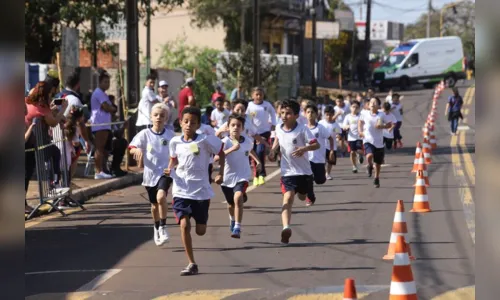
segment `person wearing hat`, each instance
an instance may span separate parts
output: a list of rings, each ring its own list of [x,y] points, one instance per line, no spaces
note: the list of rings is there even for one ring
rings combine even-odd
[[[180,90],[178,98],[179,104],[178,118],[179,120],[182,118],[181,115],[183,110],[186,106],[190,106],[197,107],[197,106],[193,89],[195,83],[195,79],[190,77],[186,79],[185,86],[184,88]]]
[[[174,129],[174,123],[177,118],[177,105],[173,97],[170,97],[168,93],[168,85],[167,81],[163,80],[162,79],[159,83],[159,90],[158,88],[159,96],[159,100],[166,104],[169,110],[169,112],[166,124],[166,128],[173,131]]]
[[[211,97],[212,104],[216,105],[215,104],[216,99],[220,97],[221,98],[222,98],[224,102],[226,99],[226,97],[225,93],[222,92],[222,88],[219,84],[216,86],[216,90],[212,95],[212,99]]]
[[[136,124],[137,133],[144,129],[152,126],[152,123],[150,119],[151,110],[153,105],[160,102],[157,96],[154,91],[155,81],[155,77],[151,74],[147,76],[145,86],[142,92],[140,101],[138,107],[138,112]]]

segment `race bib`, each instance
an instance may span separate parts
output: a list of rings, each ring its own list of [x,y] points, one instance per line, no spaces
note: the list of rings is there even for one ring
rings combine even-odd
[[[189,147],[191,153],[195,154],[199,154],[199,148],[197,144],[198,143],[191,143]]]

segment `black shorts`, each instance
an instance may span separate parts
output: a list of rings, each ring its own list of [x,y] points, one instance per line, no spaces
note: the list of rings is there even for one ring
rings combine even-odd
[[[289,191],[293,191],[300,194],[307,194],[309,190],[312,190],[313,184],[313,175],[296,175],[294,176],[282,176],[280,181],[282,193],[284,194]]]
[[[348,131],[344,129],[343,128],[340,134],[339,134],[342,140],[343,140],[347,141],[348,137]]]
[[[233,187],[221,186],[222,191],[228,204],[232,206],[234,205],[234,195],[236,192],[240,192],[244,194],[245,194],[248,187],[248,182],[246,181],[242,181],[244,182],[239,182]]]
[[[384,138],[384,143],[387,150],[391,150],[392,148],[393,143],[394,139],[384,137],[383,140]]]
[[[312,173],[313,171],[313,179],[316,184],[323,184],[327,181],[326,180],[325,163],[318,163],[310,162]]]
[[[170,187],[172,183],[172,178],[170,177],[165,176],[161,176],[156,186],[152,187],[145,187],[147,191],[149,200],[151,204],[157,204],[157,194],[159,190],[164,190],[166,194],[167,194]]]
[[[174,197],[173,199],[172,208],[176,218],[177,224],[180,224],[180,220],[185,216],[189,218],[193,218],[197,224],[206,225],[208,220],[209,212],[210,200],[196,200]]]
[[[334,150],[333,160],[329,160],[329,154],[331,150],[326,149],[325,151],[326,155],[326,157],[325,157],[328,164],[332,165],[336,165],[337,157],[337,152],[338,151]]]
[[[378,164],[382,164],[384,160],[384,148],[377,148],[373,145],[369,143],[365,143],[364,146],[366,155],[367,154],[373,154],[373,159],[374,163]]]
[[[358,140],[354,141],[350,141],[348,142],[349,144],[350,151],[353,152],[360,150],[363,150],[363,144],[362,140]]]

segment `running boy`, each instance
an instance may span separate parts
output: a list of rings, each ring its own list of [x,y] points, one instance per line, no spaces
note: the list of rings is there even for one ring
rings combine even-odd
[[[359,137],[358,124],[360,116],[360,104],[357,100],[353,100],[350,109],[351,113],[345,117],[344,122],[342,125],[343,129],[347,131],[348,135],[347,138],[349,146],[351,162],[353,167],[352,172],[357,174],[358,170],[357,165],[357,159],[359,155],[359,163],[362,164],[364,160],[363,155],[363,140]]]
[[[391,104],[391,111],[394,116],[395,116],[396,120],[396,124],[394,128],[394,148],[402,148],[403,146],[401,132],[400,132],[402,124],[403,118],[403,106],[401,102],[401,98],[399,94],[395,93],[392,96],[390,104]]]
[[[195,230],[197,235],[201,236],[206,233],[210,200],[214,194],[208,178],[207,170],[211,156],[218,154],[220,158],[220,170],[214,181],[220,185],[223,181],[225,156],[222,150],[222,142],[214,135],[197,134],[196,132],[200,126],[201,112],[197,107],[186,107],[181,113],[181,119],[182,135],[174,137],[170,143],[170,162],[165,173],[173,178],[173,211],[180,226],[182,242],[189,262],[188,266],[180,272],[180,276],[196,275],[199,270],[194,258],[191,234],[191,217],[195,220],[196,224]]]
[[[343,124],[343,123],[345,116],[349,114],[349,104],[346,100],[345,102],[343,95],[338,95],[336,99],[336,106],[334,107],[335,111],[335,116],[334,118],[338,125]],[[339,140],[341,153],[347,152],[346,151],[347,131],[343,130],[342,130],[339,136]]]
[[[331,172],[334,165],[336,165],[337,155],[337,136],[341,131],[339,124],[335,120],[335,114],[334,107],[330,105],[325,107],[324,114],[325,118],[318,123],[322,125],[327,129],[331,136],[333,140],[333,147],[327,142],[325,146],[327,152],[333,151],[333,154],[330,158],[329,153],[326,157],[327,159],[326,170],[326,179],[332,180]]]
[[[264,92],[261,87],[254,88],[252,96],[254,102],[249,102],[246,114],[250,116],[257,130],[257,133],[266,140],[269,140],[270,136],[276,125],[276,113],[271,103],[264,101]],[[257,174],[253,182],[254,185],[263,185],[265,182],[266,171],[265,166],[265,153],[266,155],[265,145],[261,143],[255,143],[254,149],[257,154],[262,165],[261,170]]]
[[[391,114],[391,104],[387,102],[385,102],[382,106],[384,114],[388,117],[390,121],[392,126],[390,128],[386,129],[383,130],[383,136],[384,144],[387,150],[392,150],[392,147],[395,135],[393,130],[395,127],[397,122],[396,118],[392,112]]]
[[[253,141],[241,134],[244,128],[245,118],[237,114],[232,114],[229,118],[229,135],[222,140],[225,157],[224,179],[221,187],[227,203],[228,210],[230,217],[230,221],[231,237],[236,238],[240,238],[241,230],[241,225],[243,214],[243,209],[244,197],[251,174],[249,159],[250,153],[253,152]],[[260,161],[256,160],[257,169],[260,166]]]
[[[391,127],[390,118],[382,112],[379,112],[379,108],[381,103],[380,99],[375,97],[370,100],[370,110],[361,114],[358,124],[358,130],[361,138],[363,138],[364,145],[367,161],[367,171],[370,178],[372,174],[374,168],[375,172],[374,186],[378,188],[380,185],[380,181],[379,177],[384,158],[383,129],[387,129]]]
[[[297,102],[286,100],[282,102],[281,115],[283,124],[276,129],[276,137],[269,156],[270,161],[275,161],[278,148],[280,148],[281,154],[281,186],[283,194],[282,215],[282,219],[283,229],[281,233],[281,242],[288,245],[292,232],[290,226],[290,222],[294,198],[296,193],[301,201],[304,201],[309,190],[312,189],[313,182],[311,166],[306,152],[319,149],[319,144],[309,129],[304,125],[298,123],[297,120],[299,118],[300,106]]]
[[[226,122],[230,114],[230,112],[224,108],[224,101],[222,97],[218,97],[215,101],[215,109],[212,111],[211,116],[211,124],[216,130]]]
[[[141,130],[133,139],[129,146],[130,152],[136,161],[144,161],[144,168],[142,185],[145,186],[151,206],[151,211],[154,224],[154,240],[156,245],[160,246],[168,242],[169,238],[166,221],[168,207],[166,199],[172,180],[164,171],[168,168],[169,146],[175,135],[172,131],[165,128],[165,124],[169,113],[168,108],[164,103],[156,103],[151,110],[151,117],[152,127]]]
[[[325,166],[326,158],[333,161],[334,153],[334,139],[330,131],[324,126],[317,122],[318,112],[318,108],[314,105],[308,105],[305,110],[306,116],[308,121],[307,126],[313,135],[317,140],[320,147],[316,150],[308,152],[308,156],[312,170],[314,182],[319,185],[326,183]],[[316,200],[313,187],[308,191],[308,195],[306,201],[306,206],[310,206],[314,204]],[[330,151],[326,150],[325,143],[329,144]]]

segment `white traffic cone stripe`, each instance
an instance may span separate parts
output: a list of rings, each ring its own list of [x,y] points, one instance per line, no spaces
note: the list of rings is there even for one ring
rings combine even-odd
[[[393,222],[402,223],[402,222],[406,222],[405,217],[403,212],[395,212],[394,218]]]
[[[391,282],[390,291],[390,295],[409,295],[416,294],[416,289],[415,282],[413,281],[411,282]]]
[[[417,180],[415,185],[418,186],[424,186],[425,184],[425,180],[420,178],[418,179]]]
[[[410,265],[410,260],[408,254],[409,253],[395,253],[393,264],[395,266],[406,266]]]
[[[426,195],[414,195],[414,202],[428,202],[428,196]]]
[[[397,237],[399,236],[403,236],[406,240],[406,235],[403,233],[391,233],[390,240],[390,242],[391,244],[395,244],[397,241]]]

